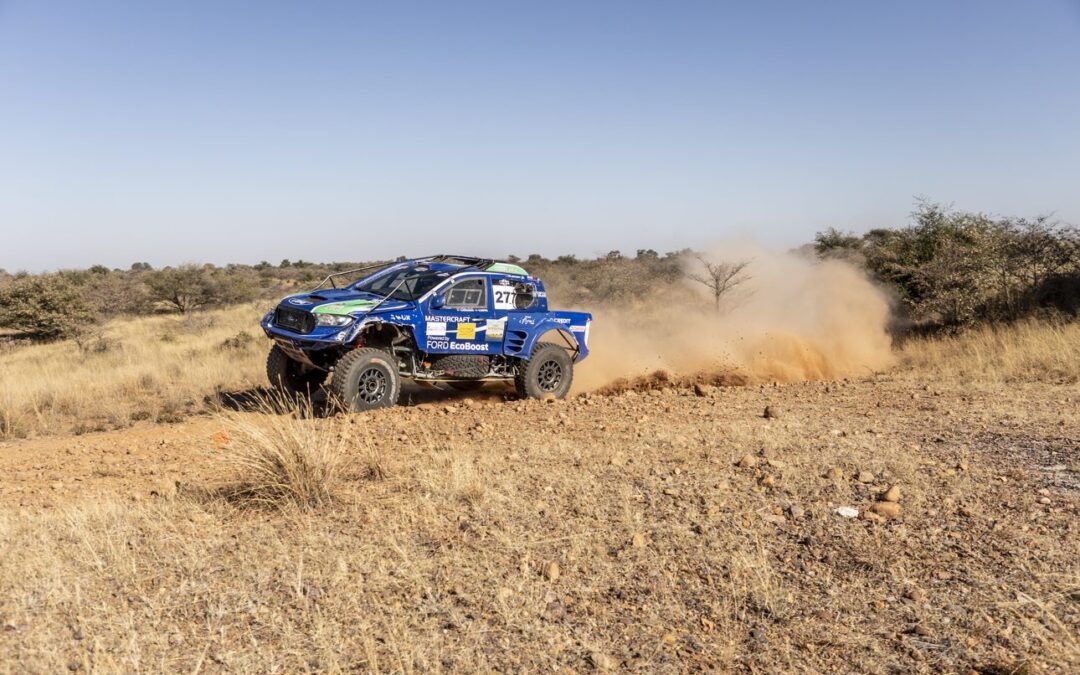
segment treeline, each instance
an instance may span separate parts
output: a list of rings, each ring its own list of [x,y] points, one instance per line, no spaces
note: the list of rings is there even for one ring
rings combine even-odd
[[[905,227],[872,230],[860,236],[831,229],[816,235],[815,250],[822,257],[841,257],[862,266],[878,281],[896,292],[900,313],[912,326],[926,331],[953,330],[981,322],[1011,321],[1034,315],[1075,319],[1080,311],[1080,231],[1042,216],[1033,218],[993,217],[985,214],[959,211],[937,204],[920,202],[912,216],[912,222]]]
[[[1080,232],[1047,218],[1004,218],[959,211],[931,203],[920,203],[907,226],[872,230],[860,236],[831,229],[817,234],[810,251],[821,258],[842,258],[857,265],[895,294],[900,323],[906,330],[953,330],[984,321],[1010,321],[1033,315],[1052,315],[1074,319],[1080,312]],[[271,301],[289,293],[312,288],[327,275],[369,264],[352,262],[320,263],[284,260],[277,264],[237,265],[188,265],[158,269],[139,262],[124,270],[95,266],[88,269],[37,275],[0,273],[0,329],[19,332],[25,337],[44,339],[71,337],[112,317],[167,312],[178,313],[259,300]],[[690,250],[663,253],[646,248],[627,256],[616,250],[589,260],[566,255],[551,259],[535,254],[525,258],[507,257],[544,280],[553,302],[563,307],[589,307],[601,303],[631,306],[695,292],[686,281],[688,272],[698,264]]]
[[[86,327],[117,316],[134,316],[165,312],[182,313],[264,299],[268,300],[300,288],[312,287],[331,273],[361,266],[363,263],[340,263],[320,264],[284,260],[278,266],[264,262],[257,265],[185,265],[155,269],[147,263],[134,263],[128,270],[112,269],[98,265],[85,270],[67,270],[49,274],[7,273],[0,269],[0,328],[17,331],[30,338],[51,339],[75,336]]]

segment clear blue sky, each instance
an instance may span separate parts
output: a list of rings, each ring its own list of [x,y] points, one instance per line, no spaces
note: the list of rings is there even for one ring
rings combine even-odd
[[[9,270],[150,263],[362,259],[438,252],[594,255],[611,249],[667,251],[746,233],[778,246],[798,245],[826,226],[857,230],[904,223],[917,194],[964,208],[1014,216],[1053,212],[1064,221],[1080,224],[1080,5],[1074,0],[979,1],[677,2],[158,2],[0,0],[0,266]]]

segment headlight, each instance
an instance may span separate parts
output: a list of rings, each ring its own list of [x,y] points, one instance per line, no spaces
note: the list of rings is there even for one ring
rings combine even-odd
[[[354,320],[353,317],[344,315],[324,314],[316,314],[316,326],[327,326],[340,327],[352,324]]]

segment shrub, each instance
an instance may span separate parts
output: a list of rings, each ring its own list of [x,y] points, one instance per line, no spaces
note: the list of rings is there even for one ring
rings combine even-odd
[[[0,326],[16,330],[38,339],[61,339],[77,335],[95,321],[95,314],[80,290],[59,275],[21,276],[0,289]]]

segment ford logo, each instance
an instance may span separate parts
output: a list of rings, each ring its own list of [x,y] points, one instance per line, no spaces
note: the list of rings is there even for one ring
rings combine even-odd
[[[295,305],[308,305],[312,303],[303,299],[297,298],[292,298],[288,300],[288,302]]]

